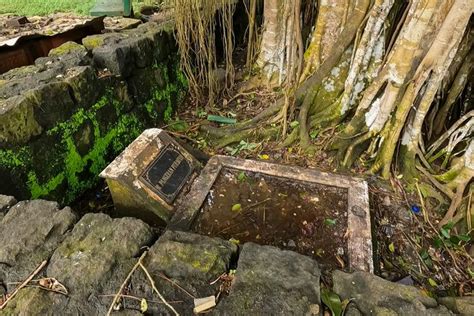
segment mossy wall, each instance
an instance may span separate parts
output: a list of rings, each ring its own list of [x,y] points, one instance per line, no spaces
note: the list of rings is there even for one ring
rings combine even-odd
[[[41,135],[33,137],[26,143],[0,147],[0,194],[9,194],[21,199],[32,198],[44,198],[58,201],[63,204],[70,203],[86,190],[96,185],[99,180],[98,174],[131,142],[146,128],[159,126],[170,119],[176,106],[183,98],[187,90],[187,83],[179,69],[178,58],[173,50],[168,56],[160,59],[154,58],[153,64],[142,68],[135,67],[127,78],[120,76],[104,76],[86,89],[99,91],[93,103],[78,108],[68,119],[59,121],[53,126],[42,131]]]

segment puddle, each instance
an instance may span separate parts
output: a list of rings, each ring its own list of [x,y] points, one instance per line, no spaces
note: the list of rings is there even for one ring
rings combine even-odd
[[[347,227],[348,189],[270,176],[253,172],[246,172],[228,168],[223,168],[213,185],[207,197],[193,226],[193,230],[199,234],[226,239],[235,239],[242,243],[251,241],[260,244],[270,245],[285,249],[293,250],[316,259],[322,266],[336,268],[347,267],[348,257],[347,243],[344,237]]]

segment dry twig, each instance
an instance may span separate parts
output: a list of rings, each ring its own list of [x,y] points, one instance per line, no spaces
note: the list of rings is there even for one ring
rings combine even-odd
[[[146,268],[145,268],[141,262],[140,260],[138,263],[138,264],[142,269],[145,273],[149,280],[151,284],[153,289],[157,294],[162,302],[172,311],[173,311],[176,316],[180,315],[179,314],[174,308],[174,307],[170,305],[158,290],[155,285],[155,283],[153,279]]]
[[[124,281],[123,282],[115,296],[111,304],[107,313],[108,316],[111,314],[120,297],[122,296],[122,291],[129,281],[131,277],[137,268],[141,265],[141,261],[143,260],[147,253],[147,251],[145,251],[140,257],[138,261],[131,270]]]
[[[23,288],[40,272],[44,267],[47,263],[47,260],[45,260],[35,269],[33,273],[31,273],[27,279],[15,289],[13,293],[7,297],[5,301],[0,305],[0,310],[4,309],[8,303],[10,301],[17,295],[19,291]]]

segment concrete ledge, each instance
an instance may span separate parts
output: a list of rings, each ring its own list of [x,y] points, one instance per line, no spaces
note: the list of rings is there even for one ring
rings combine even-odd
[[[267,175],[343,188],[348,190],[348,209],[347,226],[349,269],[373,272],[373,254],[371,230],[371,223],[369,207],[368,186],[364,180],[300,167],[282,165],[259,161],[247,160],[224,156],[213,156],[192,186],[186,200],[176,207],[177,211],[167,227],[172,230],[190,230],[209,192],[222,169],[227,168],[253,172]]]

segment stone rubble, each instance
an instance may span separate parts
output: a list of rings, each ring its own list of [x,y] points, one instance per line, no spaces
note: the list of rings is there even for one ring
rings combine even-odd
[[[5,315],[105,315],[116,293],[130,271],[144,251],[148,251],[142,264],[150,274],[157,288],[181,315],[193,315],[194,299],[218,294],[223,283],[217,279],[224,274],[235,271],[228,295],[223,294],[219,297],[217,306],[210,311],[210,315],[290,315],[322,315],[323,310],[320,297],[321,272],[315,260],[291,251],[249,243],[238,246],[228,241],[195,234],[169,230],[158,236],[153,229],[139,219],[129,218],[112,218],[104,214],[86,214],[80,220],[70,208],[60,208],[57,203],[40,200],[15,202],[12,197],[0,196],[0,205],[6,214],[0,222],[0,294],[12,293],[16,286],[15,282],[23,282],[43,260],[48,260],[47,266],[35,279],[46,277],[56,278],[69,292],[67,296],[34,287],[24,287],[0,314]],[[333,271],[334,291],[343,299],[352,299],[345,315],[473,315],[474,303],[473,298],[441,298],[437,301],[415,287],[390,282],[366,272],[349,273]],[[125,289],[125,294],[147,299],[148,313],[154,315],[172,315],[153,292],[145,272],[138,267]],[[121,315],[140,315],[140,300],[126,299],[121,305]]]

